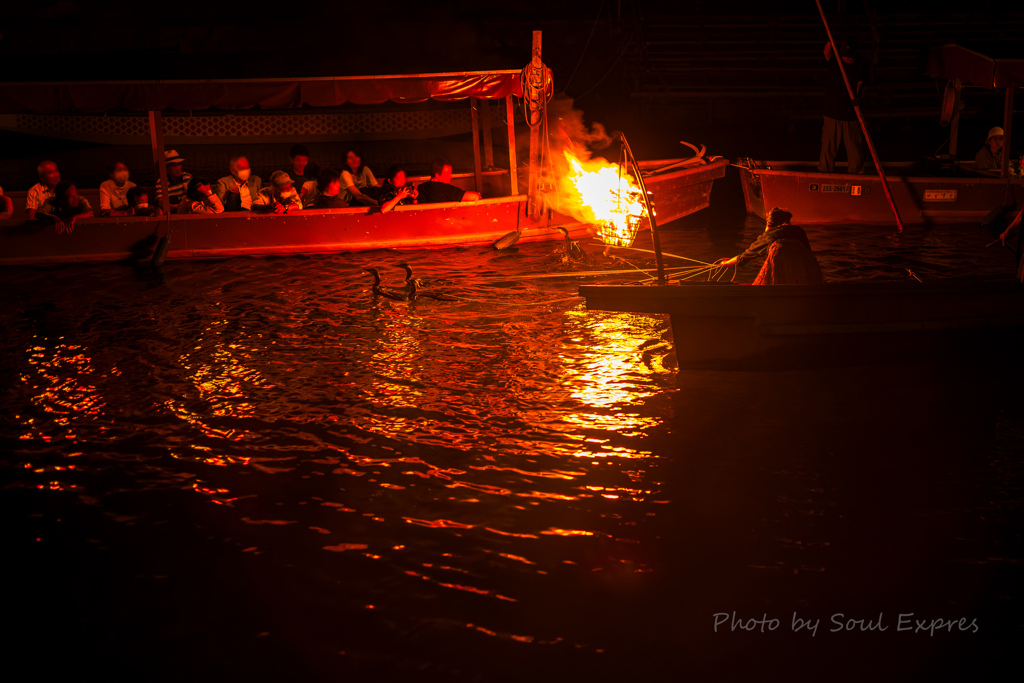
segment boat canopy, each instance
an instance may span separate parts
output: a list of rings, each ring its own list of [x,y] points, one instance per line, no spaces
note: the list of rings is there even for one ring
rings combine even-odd
[[[926,74],[932,77],[959,81],[964,85],[996,89],[1024,87],[1024,59],[996,59],[954,44],[949,44],[931,49]]]
[[[512,95],[522,97],[520,70],[489,71],[325,78],[138,81],[24,82],[0,83],[0,114],[72,112],[77,113],[99,113],[116,110],[157,111],[241,110],[254,108],[285,109],[303,107],[335,107],[348,103],[367,105],[387,102],[414,103],[428,100],[449,101],[471,98],[500,99]]]

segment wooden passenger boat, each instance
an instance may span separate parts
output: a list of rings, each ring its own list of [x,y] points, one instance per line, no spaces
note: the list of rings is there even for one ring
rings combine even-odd
[[[995,59],[949,43],[931,51],[926,72],[928,77],[948,81],[942,107],[942,123],[950,125],[949,151],[936,166],[941,172],[929,173],[918,164],[905,163],[883,164],[894,202],[904,223],[990,222],[1010,209],[1019,209],[1024,199],[1024,178],[1013,176],[1010,160],[1013,116],[1015,91],[1024,86],[1024,59]],[[792,213],[794,222],[808,224],[868,224],[893,223],[894,219],[877,172],[869,166],[863,174],[819,173],[815,164],[787,161],[753,161],[748,159],[739,164],[747,212],[763,218],[775,206],[783,208]],[[970,162],[957,162],[958,130],[962,89],[967,87],[1005,91],[1003,164],[997,172],[981,172],[974,168],[973,153],[980,145],[971,148]]]
[[[869,171],[862,174],[819,173],[814,163],[789,161],[748,161],[738,164],[747,212],[764,219],[773,207],[781,207],[792,213],[794,224],[891,224],[893,216],[878,176]],[[917,164],[907,163],[884,164],[891,192],[904,224],[980,222],[1007,206],[1019,206],[1024,200],[1024,179],[989,177],[964,171],[963,175],[951,176],[929,175],[919,170]]]
[[[1024,337],[1024,289],[1018,279],[999,280],[948,280],[932,283],[908,282],[853,282],[812,285],[747,286],[743,285],[582,286],[579,293],[586,298],[587,309],[670,315],[679,368],[751,369],[781,369],[898,361],[938,354],[978,354],[981,359],[994,350],[1015,348]]]
[[[483,194],[483,201],[398,207],[387,215],[370,208],[302,211],[290,215],[235,213],[212,215],[179,215],[170,213],[165,197],[163,218],[94,218],[78,220],[72,235],[56,235],[54,228],[40,223],[0,222],[0,265],[114,261],[149,258],[160,238],[168,237],[168,258],[212,258],[242,255],[317,253],[389,248],[397,249],[489,245],[516,231],[523,242],[563,238],[559,226],[578,239],[591,229],[574,218],[541,208],[537,196],[522,194],[517,161],[513,98],[524,96],[520,70],[489,71],[356,77],[202,81],[7,83],[0,85],[0,114],[130,111],[148,111],[154,170],[165,186],[163,111],[239,110],[259,107],[279,110],[306,107],[337,108],[347,103],[374,105],[386,102],[469,101],[475,172],[461,175],[455,183]],[[639,164],[651,194],[657,197],[659,223],[666,223],[709,206],[712,181],[723,176],[728,162],[701,158],[656,160]],[[491,101],[505,100],[509,168],[485,172],[494,162],[491,135]],[[521,185],[535,192],[538,169],[531,155],[535,177]],[[86,189],[81,193],[97,207],[96,195]],[[15,199],[16,215],[22,215],[23,200]],[[531,150],[540,146],[531,134]]]

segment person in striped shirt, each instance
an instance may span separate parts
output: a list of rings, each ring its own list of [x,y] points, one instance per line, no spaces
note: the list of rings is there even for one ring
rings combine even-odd
[[[169,202],[171,207],[177,207],[185,196],[189,182],[192,178],[191,174],[183,171],[182,166],[184,159],[174,150],[169,150],[164,152],[167,172],[169,190],[168,195]],[[162,188],[159,178],[156,184],[156,193],[157,203],[161,204],[162,194]]]

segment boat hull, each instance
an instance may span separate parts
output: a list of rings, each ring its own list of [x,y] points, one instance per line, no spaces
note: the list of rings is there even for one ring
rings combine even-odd
[[[74,262],[138,261],[150,258],[160,237],[169,237],[168,259],[217,258],[250,255],[333,253],[377,249],[409,249],[489,246],[514,230],[521,232],[520,242],[564,239],[557,227],[565,227],[574,240],[590,235],[590,226],[555,212],[535,220],[527,215],[527,197],[521,195],[461,203],[403,206],[385,214],[367,208],[303,211],[287,215],[262,215],[238,212],[209,215],[173,215],[156,218],[96,218],[79,220],[71,235],[56,235],[52,226],[36,222],[0,222],[0,265],[39,265]],[[725,161],[680,171],[652,175],[649,186],[665,203],[658,208],[660,224],[663,210],[671,220],[708,207],[713,180],[724,175]]]
[[[589,309],[670,315],[679,368],[747,369],[781,369],[916,360],[929,355],[986,353],[1024,339],[1024,290],[1016,280],[999,281],[950,281],[933,284],[911,283],[832,283],[820,285],[747,286],[743,285],[637,286],[582,286],[580,291]]]
[[[781,207],[793,214],[794,224],[894,224],[894,218],[878,176],[870,174],[825,174],[798,162],[758,162],[756,166],[767,166],[771,168],[739,167],[747,212],[763,219],[773,207]],[[931,177],[912,174],[911,164],[896,164],[892,168],[886,167],[890,190],[904,224],[987,222],[1010,206],[1019,206],[1024,199],[1024,180],[977,176]]]

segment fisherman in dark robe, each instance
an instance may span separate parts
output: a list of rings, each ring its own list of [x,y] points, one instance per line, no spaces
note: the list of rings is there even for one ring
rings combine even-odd
[[[808,238],[802,228],[790,224],[793,215],[777,207],[772,209],[766,222],[766,230],[742,254],[726,259],[721,259],[714,264],[723,267],[734,266],[738,268],[759,256],[767,255],[766,260],[753,284],[820,284],[822,280],[820,267],[811,250]]]

